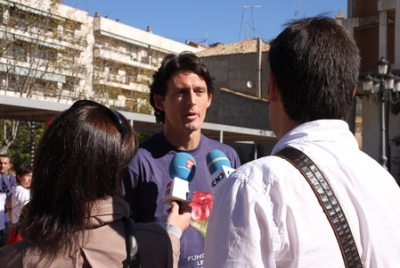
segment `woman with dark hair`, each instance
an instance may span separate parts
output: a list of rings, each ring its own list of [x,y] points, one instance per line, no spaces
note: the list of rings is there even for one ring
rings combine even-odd
[[[0,262],[3,267],[127,267],[135,250],[135,240],[130,232],[132,225],[129,218],[129,205],[121,198],[121,183],[120,174],[136,153],[137,145],[136,135],[126,119],[119,113],[93,101],[82,100],[75,103],[55,119],[46,131],[35,153],[34,166],[31,188],[31,201],[27,204],[25,212],[18,224],[23,240],[13,245],[0,250]],[[174,202],[167,222],[178,236],[189,226],[190,212],[178,212],[179,206]],[[161,247],[165,241],[156,241],[161,237],[156,235],[147,239],[157,247]],[[169,232],[174,250],[179,247],[179,239]]]

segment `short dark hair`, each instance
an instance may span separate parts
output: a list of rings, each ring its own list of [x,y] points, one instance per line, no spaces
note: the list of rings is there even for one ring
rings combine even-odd
[[[164,123],[165,116],[164,111],[159,110],[155,105],[154,100],[154,95],[157,94],[165,97],[167,89],[167,83],[172,76],[176,73],[180,71],[191,71],[204,79],[206,83],[207,87],[207,93],[211,95],[214,91],[214,84],[213,86],[214,78],[210,74],[208,68],[203,62],[197,55],[193,53],[188,51],[184,51],[178,55],[173,54],[169,54],[165,56],[159,68],[153,75],[153,81],[150,87],[150,103],[153,108],[157,123]]]
[[[33,172],[33,170],[31,166],[27,165],[23,165],[19,166],[16,170],[16,175],[17,183],[20,184],[19,177]]]
[[[37,247],[43,254],[50,255],[75,249],[82,241],[81,233],[87,226],[91,209],[95,205],[95,201],[114,196],[122,196],[120,172],[129,164],[135,153],[137,146],[136,136],[128,121],[119,113],[101,105],[95,105],[91,102],[87,105],[75,105],[60,114],[52,123],[45,132],[37,148],[34,159],[34,166],[31,188],[31,200],[27,205],[26,214],[21,218],[20,227],[21,235],[31,241],[33,246]],[[118,126],[118,122],[123,123],[125,127]],[[117,115],[119,122],[115,119]]]
[[[298,122],[303,122],[321,119],[345,119],[352,105],[354,96],[354,90],[357,84],[360,64],[359,50],[354,40],[348,32],[332,18],[324,16],[318,16],[291,21],[287,26],[270,44],[269,59],[272,74],[276,77],[285,110],[290,118]]]
[[[16,170],[16,176],[22,176],[27,174],[32,173],[33,170],[31,166],[27,165],[23,165],[19,166]]]

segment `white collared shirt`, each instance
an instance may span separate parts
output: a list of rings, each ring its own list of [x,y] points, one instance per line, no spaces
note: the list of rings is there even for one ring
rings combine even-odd
[[[24,206],[30,201],[30,189],[27,189],[20,185],[19,185],[13,190],[12,195],[12,223],[17,223],[20,217],[20,215]]]
[[[342,256],[334,233],[311,187],[297,169],[284,159],[274,156],[268,156],[248,163],[239,168],[225,183],[214,198],[213,210],[208,225],[205,247],[205,268],[242,267],[344,267]],[[398,267],[400,263],[400,190],[393,177],[374,160],[358,149],[358,145],[346,122],[339,120],[317,120],[300,125],[289,132],[275,145],[272,154],[288,146],[296,147],[308,155],[322,171],[339,201],[348,221],[364,267]]]

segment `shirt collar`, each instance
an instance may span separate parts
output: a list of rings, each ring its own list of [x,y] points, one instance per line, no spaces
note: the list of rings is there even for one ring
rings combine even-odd
[[[357,142],[352,132],[350,132],[347,122],[341,120],[337,120],[331,119],[329,120],[317,120],[304,123],[297,126],[284,135],[273,148],[272,153],[273,154],[288,146],[290,143],[297,142],[306,142],[310,141],[314,142],[323,141],[329,141],[333,142],[338,141],[347,143],[351,146],[358,146]]]

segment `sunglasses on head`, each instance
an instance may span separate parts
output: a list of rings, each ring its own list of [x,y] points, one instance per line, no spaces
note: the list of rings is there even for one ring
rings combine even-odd
[[[113,120],[116,125],[118,130],[119,130],[121,137],[121,143],[123,143],[126,135],[127,131],[126,127],[119,114],[115,111],[105,106],[94,101],[88,100],[77,100],[71,107],[89,106],[93,106],[102,107],[106,109],[107,113],[112,120]]]

